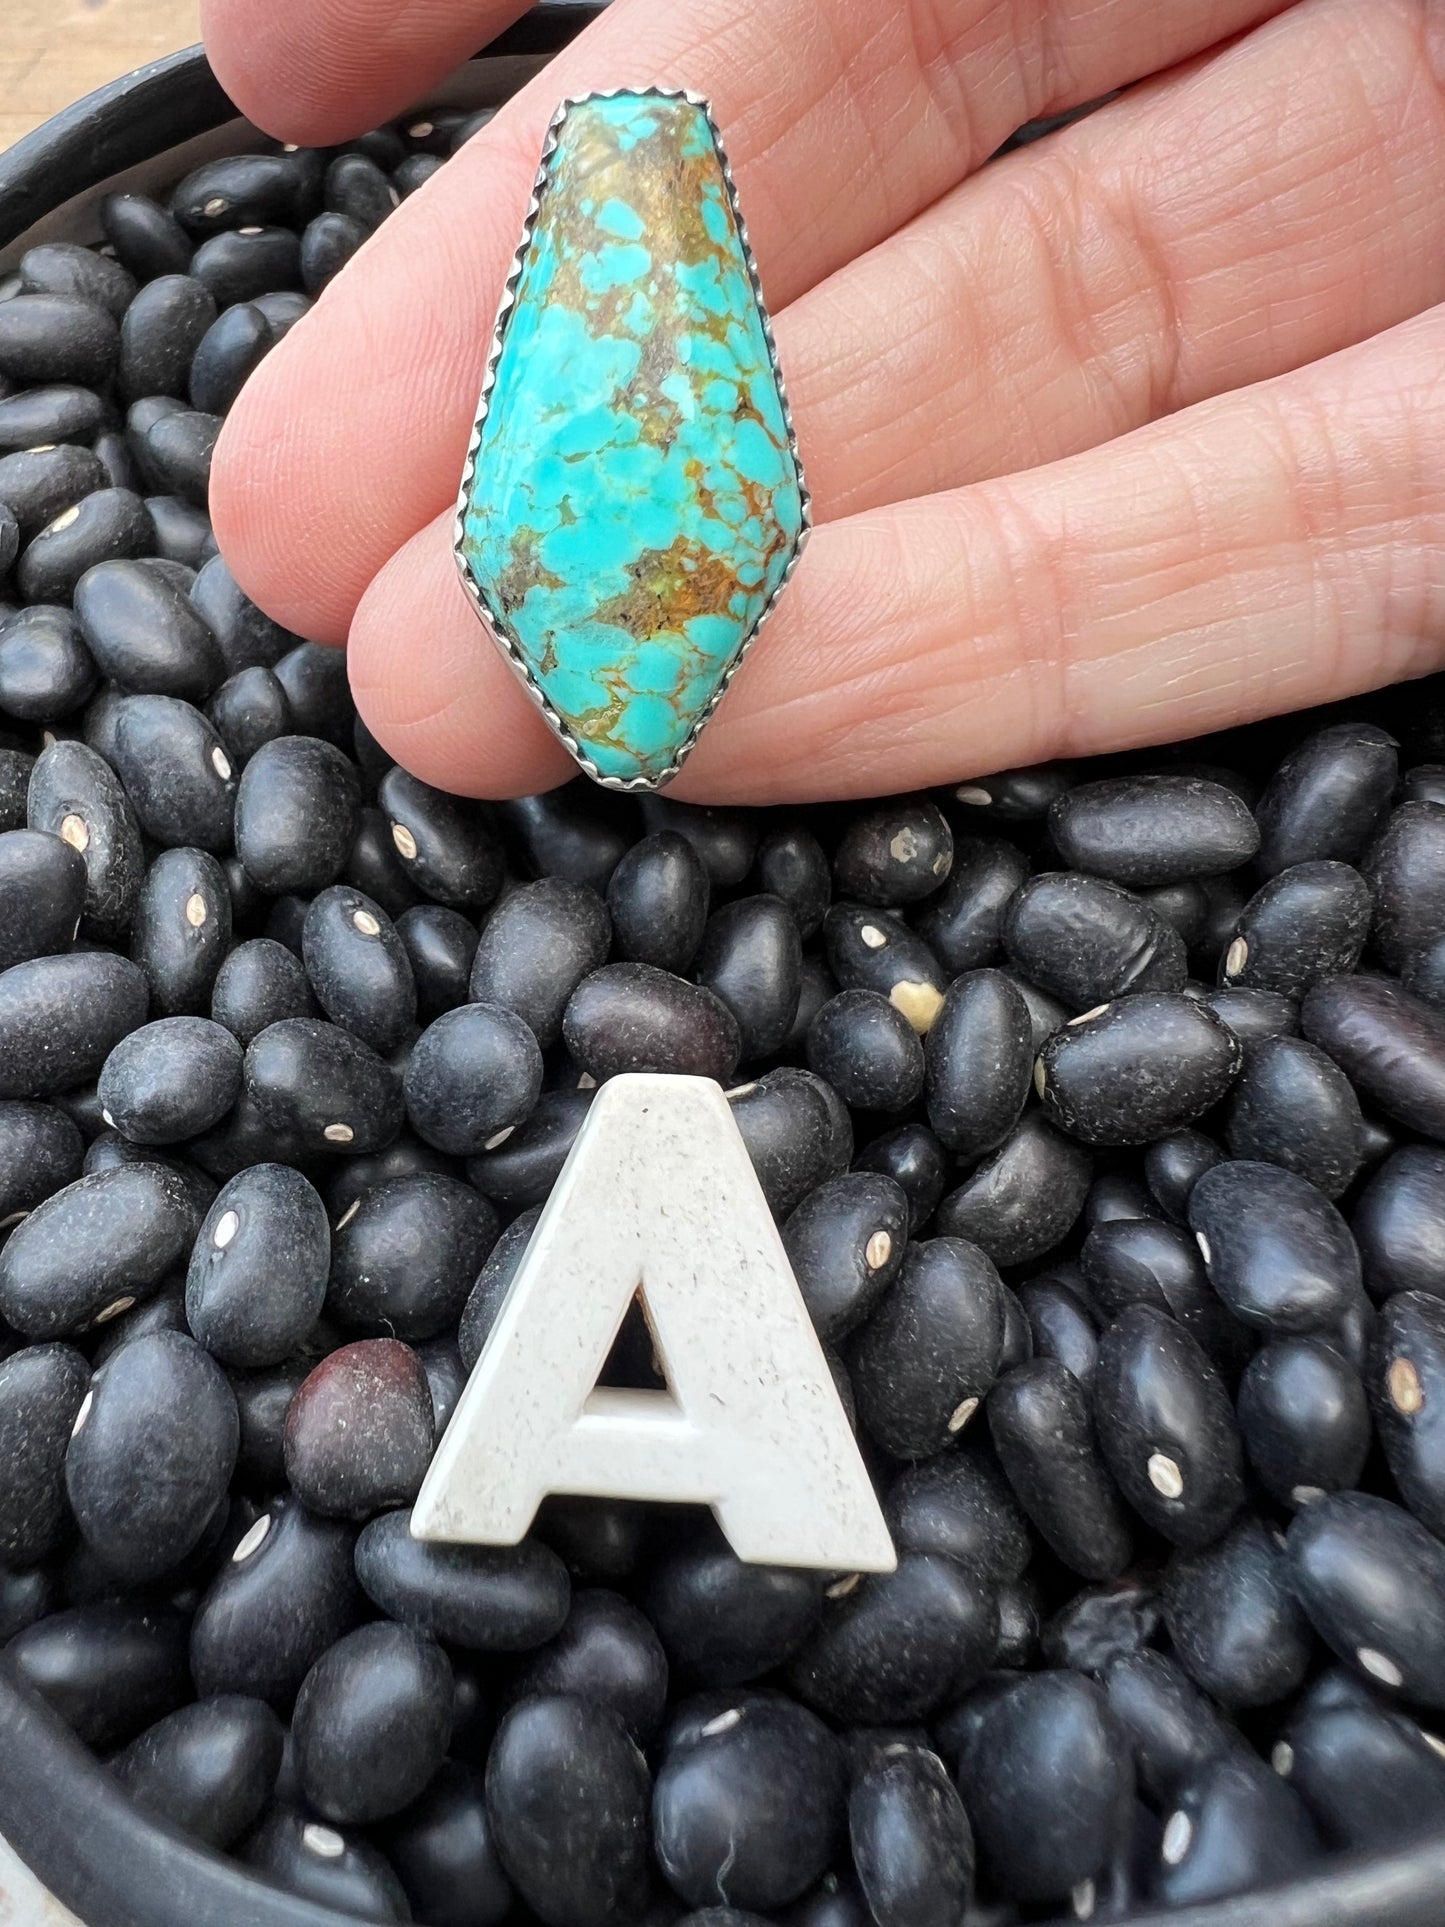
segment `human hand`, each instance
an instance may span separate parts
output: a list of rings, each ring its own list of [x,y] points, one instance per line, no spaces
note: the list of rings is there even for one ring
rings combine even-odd
[[[1425,0],[618,0],[385,225],[257,372],[228,418],[212,474],[214,525],[239,580],[274,615],[303,635],[349,645],[356,701],[382,745],[431,784],[482,797],[527,793],[564,779],[572,767],[470,610],[450,555],[452,512],[496,309],[553,107],[564,93],[658,81],[707,93],[727,141],[775,329],[818,524],[788,591],[673,790],[692,801],[761,803],[919,788],[1018,763],[1173,739],[1421,674],[1445,660],[1445,7]],[[405,107],[519,10],[515,0],[204,0],[208,48],[243,110],[280,138],[336,142]],[[1124,96],[1040,143],[982,166],[1016,125],[1127,86]]]

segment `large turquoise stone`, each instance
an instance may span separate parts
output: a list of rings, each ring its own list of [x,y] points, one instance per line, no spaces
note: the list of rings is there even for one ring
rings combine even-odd
[[[544,175],[462,502],[457,553],[486,613],[598,777],[648,787],[669,775],[780,586],[805,531],[806,499],[766,328],[710,119],[705,109],[682,98],[643,92],[585,99],[566,108]]]

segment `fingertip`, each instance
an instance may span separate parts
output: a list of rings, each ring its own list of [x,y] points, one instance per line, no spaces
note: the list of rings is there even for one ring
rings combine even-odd
[[[389,754],[424,781],[457,794],[496,799],[529,794],[555,786],[574,772],[568,755],[552,735],[468,603],[450,553],[450,518],[438,518],[398,552],[374,580],[357,607],[348,645],[350,679],[357,707],[367,727]]]
[[[271,0],[201,0],[201,25],[208,58],[225,91],[247,117],[278,140],[323,145],[351,139],[405,108],[527,9],[528,0],[415,0],[401,7],[393,0],[291,0],[284,7]]]

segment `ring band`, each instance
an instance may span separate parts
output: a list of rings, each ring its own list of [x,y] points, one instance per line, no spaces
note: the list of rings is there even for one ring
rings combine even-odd
[[[504,288],[461,487],[453,543],[463,581],[481,618],[574,758],[597,783],[623,790],[656,790],[679,770],[794,568],[809,527],[809,503],[771,328],[718,130],[706,99],[688,91],[647,88],[565,98],[551,120],[523,233]]]

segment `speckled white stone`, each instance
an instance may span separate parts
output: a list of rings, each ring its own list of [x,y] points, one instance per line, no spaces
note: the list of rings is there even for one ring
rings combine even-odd
[[[708,1504],[739,1557],[749,1562],[850,1571],[891,1571],[896,1563],[892,1542],[778,1232],[723,1091],[709,1079],[624,1074],[602,1086],[526,1250],[525,1257],[440,1445],[413,1511],[412,1534],[430,1540],[510,1545],[523,1537],[548,1493]],[[670,1393],[602,1388],[595,1383],[629,1307],[640,1289]]]

